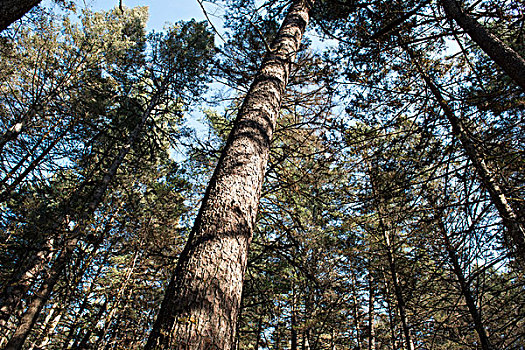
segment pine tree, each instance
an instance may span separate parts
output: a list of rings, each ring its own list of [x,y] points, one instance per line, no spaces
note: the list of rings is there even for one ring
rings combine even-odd
[[[292,63],[299,49],[301,39],[307,24],[310,5],[307,1],[300,0],[293,3],[262,64],[261,68],[244,101],[205,194],[202,205],[187,243],[179,258],[173,277],[169,285],[158,317],[145,349],[215,347],[223,349],[234,348],[242,288],[249,246],[252,237],[271,140]]]

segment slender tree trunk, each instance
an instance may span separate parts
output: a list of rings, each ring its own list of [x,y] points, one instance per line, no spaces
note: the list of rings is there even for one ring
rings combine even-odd
[[[295,288],[293,285],[292,290],[292,297],[291,318],[291,341],[290,350],[296,350],[298,349],[297,344],[297,325],[296,304],[296,297]]]
[[[21,349],[38,318],[42,309],[49,298],[54,287],[63,273],[64,270],[70,260],[77,243],[79,234],[83,231],[88,220],[93,214],[103,199],[109,185],[115,176],[119,167],[122,163],[125,157],[138,140],[141,132],[145,124],[159,100],[160,96],[164,91],[163,87],[155,94],[142,116],[140,121],[130,134],[126,143],[120,150],[102,179],[102,180],[94,190],[86,209],[79,219],[77,225],[70,236],[74,238],[67,239],[63,249],[50,269],[47,276],[32,301],[29,305],[12,337],[9,341],[4,350],[16,350]]]
[[[308,328],[304,330],[303,335],[302,346],[302,350],[310,350],[309,337],[310,339],[310,329]]]
[[[29,165],[13,182],[8,185],[5,185],[6,189],[0,193],[0,203],[1,203],[7,200],[11,194],[11,190],[12,191],[32,172],[53,149],[56,145],[63,137],[69,130],[65,130],[57,137],[42,151],[40,155],[33,160]]]
[[[105,325],[104,330],[101,334],[102,344],[98,345],[97,348],[110,349],[117,346],[119,342],[118,337],[123,330],[124,332],[127,328],[126,325],[127,321],[122,327],[121,323],[123,318],[124,313],[120,311],[115,319],[115,311],[118,311],[123,300],[129,300],[134,291],[131,287],[126,290],[127,286],[120,289],[120,291],[126,292],[126,295],[122,295],[117,296],[115,305],[111,307],[110,313],[107,317],[107,320]],[[109,334],[108,340],[104,341],[104,337]],[[119,344],[125,348],[126,348],[125,344]]]
[[[0,186],[3,187],[7,187],[7,183],[16,173],[27,161],[30,157],[36,153],[38,149],[42,144],[42,143],[46,138],[49,135],[44,135],[46,136],[41,137],[33,146],[31,150],[30,150],[18,161],[16,165],[12,167],[9,171],[0,181]]]
[[[307,322],[311,319],[312,315],[311,313],[313,308],[313,294],[311,290],[306,290],[305,294],[304,317],[305,325],[303,329],[302,336],[302,343],[301,350],[310,350],[310,325],[309,327],[310,322]]]
[[[71,348],[72,349],[84,349],[88,348],[89,344],[89,340],[92,334],[95,329],[97,324],[101,319],[107,307],[107,298],[101,306],[97,314],[91,322],[91,326],[87,328],[85,334],[80,339],[80,333],[75,340]],[[101,337],[102,331],[98,335],[97,345],[102,338]],[[99,347],[91,347],[94,349]]]
[[[482,153],[478,148],[476,144],[471,138],[463,123],[455,114],[453,110],[443,97],[440,90],[436,84],[426,72],[419,62],[418,58],[408,45],[403,44],[404,49],[408,54],[416,68],[433,94],[451,125],[453,134],[460,142],[467,156],[474,166],[477,172],[481,183],[488,192],[492,202],[496,208],[506,229],[505,236],[505,242],[509,250],[516,258],[523,268],[525,268],[525,227],[523,221],[516,213],[509,203],[507,197],[489,168],[484,158]]]
[[[38,318],[42,309],[49,298],[53,289],[62,273],[76,246],[77,239],[68,240],[68,243],[60,253],[41,286],[35,295],[24,314],[17,328],[4,349],[5,350],[17,350],[21,349]]]
[[[385,295],[388,315],[390,335],[392,350],[397,350],[396,334],[395,329],[396,322],[395,321],[395,315],[393,315],[393,310],[392,303],[390,297],[390,290],[389,285],[386,274],[383,270],[383,276],[385,287]]]
[[[139,257],[139,251],[136,251],[130,266],[129,266],[125,276],[124,282],[119,289],[115,297],[115,302],[112,306],[106,318],[104,329],[100,337],[102,340],[106,335],[107,331],[109,330],[114,318],[115,314],[119,309],[123,299],[126,299],[124,293],[128,292],[129,294],[133,290],[126,290],[131,280],[132,276],[135,271],[136,264]]]
[[[295,0],[292,5],[243,103],[205,194],[202,205],[187,243],[181,254],[172,279],[168,287],[158,316],[145,349],[194,349],[215,348],[227,350],[233,348],[248,250],[256,218],[264,175],[269,153],[269,148],[292,63],[300,46],[301,39],[309,18],[309,10],[314,1]]]
[[[451,242],[441,216],[438,216],[437,221],[438,229],[442,236],[449,259],[454,273],[459,283],[461,293],[465,299],[466,304],[474,323],[474,327],[479,337],[482,350],[492,350],[494,349],[491,344],[482,321],[481,314],[478,309],[468,281],[464,275],[456,251]]]
[[[47,147],[43,149],[40,155],[32,160],[25,170],[13,181],[14,185],[8,185],[8,182],[25,163],[33,156],[37,153],[38,149],[42,146],[44,141],[49,139],[51,134],[56,128],[60,128],[61,123],[59,122],[55,123],[38,141],[34,143],[33,147],[22,157],[19,160],[0,181],[0,188],[6,188],[6,192],[12,191],[29,173],[33,171],[36,167],[51,151],[58,142],[62,140],[69,131],[76,126],[78,120],[74,120],[52,139]],[[24,124],[21,122],[15,124],[15,126],[10,128],[6,134],[0,136],[0,158],[2,155],[3,147],[7,141],[13,141],[22,131],[22,125],[26,125],[24,120]],[[16,134],[11,130],[17,130]],[[12,135],[6,139],[7,135]],[[1,196],[4,196],[3,192]]]
[[[44,322],[42,338],[34,342],[28,350],[33,350],[36,346],[36,349],[46,349],[55,330],[60,321],[64,314],[65,309],[61,309],[56,312],[57,308],[56,304],[52,312],[50,312],[45,322]]]
[[[465,30],[472,40],[477,43],[484,52],[505,71],[506,74],[525,90],[525,59],[501,40],[491,33],[471,16],[463,11],[456,0],[441,0],[441,4],[448,17],[452,19],[464,30]]]
[[[404,298],[399,281],[397,273],[397,269],[392,246],[391,244],[389,235],[383,229],[383,237],[386,243],[387,253],[387,257],[393,286],[400,317],[404,336],[405,340],[406,350],[414,350],[414,347],[412,339],[409,325],[406,313],[406,306]]]
[[[115,324],[109,325],[110,327],[107,331],[105,328],[104,336],[108,334],[109,334],[109,338],[105,341],[103,348],[101,345],[97,346],[97,349],[109,350],[112,346],[113,343],[116,338],[121,320],[122,318],[122,314],[119,314],[116,319],[114,323]],[[99,338],[102,339],[103,341],[103,338]]]
[[[410,328],[406,311],[405,299],[399,281],[395,257],[395,249],[391,241],[390,232],[390,227],[383,221],[386,216],[386,211],[385,204],[381,195],[377,189],[377,186],[374,174],[376,170],[369,167],[370,179],[374,196],[376,199],[376,207],[379,219],[379,229],[381,232],[383,240],[386,250],[388,266],[390,271],[392,283],[394,290],[394,294],[396,298],[396,302],[401,322],[406,348],[408,350],[414,350],[414,345],[412,340]]]
[[[69,345],[75,336],[76,330],[82,321],[81,320],[83,314],[86,309],[90,303],[91,292],[92,292],[99,277],[102,269],[106,264],[110,252],[109,248],[105,253],[101,264],[97,268],[96,272],[94,273],[89,287],[86,292],[78,311],[74,316],[68,330],[68,335],[65,340],[63,346],[64,350],[69,348]],[[110,224],[106,224],[106,226],[99,242],[101,242],[103,238],[108,232],[111,226]],[[98,245],[92,253],[93,255],[98,249]],[[72,348],[75,349],[75,347]]]
[[[356,341],[357,343],[356,350],[361,350],[361,334],[360,323],[359,321],[360,317],[358,305],[357,294],[356,285],[357,287],[357,280],[355,274],[352,274],[352,294],[353,306],[354,320],[354,324],[356,335]]]
[[[2,290],[0,297],[0,329],[5,327],[9,319],[19,307],[21,301],[27,293],[31,286],[35,280],[45,268],[47,263],[52,259],[55,253],[54,238],[46,239],[44,250],[39,251],[31,260],[28,267],[23,271],[12,278]]]
[[[369,330],[369,337],[368,350],[376,350],[375,341],[374,315],[375,307],[374,309],[375,299],[374,280],[373,276],[369,271],[369,303],[368,308]]]
[[[0,0],[0,31],[4,30],[11,24],[22,17],[25,14],[42,1],[40,0]]]

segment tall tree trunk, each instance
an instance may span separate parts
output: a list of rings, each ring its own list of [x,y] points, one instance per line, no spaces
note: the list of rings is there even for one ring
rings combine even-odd
[[[178,263],[168,287],[158,316],[145,349],[192,349],[215,348],[228,350],[233,347],[249,244],[255,223],[263,180],[269,154],[269,148],[292,63],[300,46],[301,39],[309,18],[309,11],[314,1],[295,0],[292,5],[244,101],[206,191],[200,210],[187,243],[179,258]]]
[[[124,280],[124,282],[119,289],[115,297],[115,301],[106,317],[105,325],[102,332],[100,336],[101,339],[104,339],[113,322],[115,314],[119,309],[121,304],[126,298],[125,293],[130,293],[132,292],[131,288],[129,291],[127,288],[132,278],[132,276],[135,271],[136,264],[139,257],[139,251],[136,251],[130,266],[128,268]]]
[[[482,321],[481,315],[476,305],[475,299],[469,285],[468,281],[463,274],[463,271],[460,265],[458,257],[450,241],[443,223],[439,218],[438,224],[444,240],[446,249],[449,256],[449,259],[452,265],[453,271],[460,285],[460,289],[472,318],[476,332],[477,332],[479,337],[481,346],[483,350],[489,350],[493,349]]]
[[[103,315],[106,310],[107,306],[107,298],[101,306],[99,310],[95,317],[91,319],[90,325],[86,330],[83,336],[79,333],[72,346],[71,349],[78,349],[95,348],[99,347],[89,347],[89,341],[91,336],[96,328],[97,323],[101,320]],[[97,345],[101,339],[102,330],[98,335]]]
[[[357,281],[356,277],[354,273],[352,273],[352,292],[353,308],[352,306],[354,317],[354,324],[356,335],[356,339],[357,345],[355,349],[357,350],[361,350],[361,337],[360,320],[359,322],[360,317],[358,305],[357,292],[356,287],[357,285]]]
[[[396,338],[395,325],[396,325],[394,312],[392,304],[390,297],[390,290],[389,285],[385,271],[382,268],[382,272],[385,288],[385,296],[388,316],[389,322],[389,329],[390,333],[391,345],[392,350],[398,350]]]
[[[491,33],[471,16],[463,11],[456,0],[441,0],[441,4],[448,17],[452,19],[464,30],[465,30],[472,40],[477,43],[484,52],[505,71],[506,74],[510,77],[520,86],[525,90],[525,59],[501,40]]]
[[[388,266],[391,275],[391,279],[401,322],[402,329],[405,341],[406,350],[414,350],[414,346],[411,335],[411,332],[406,311],[406,304],[402,289],[400,284],[397,270],[397,266],[395,258],[395,248],[391,240],[391,230],[388,224],[383,220],[386,216],[386,207],[381,193],[379,192],[375,178],[376,169],[369,167],[369,173],[371,185],[374,197],[376,200],[376,208],[379,219],[379,228],[386,250]]]
[[[103,267],[106,266],[110,251],[110,249],[107,249],[104,254],[101,264],[97,266],[97,270],[93,274],[89,288],[85,291],[85,295],[80,306],[78,311],[74,315],[69,326],[68,334],[63,344],[63,348],[64,350],[69,348],[69,345],[74,338],[76,332],[82,321],[82,317],[84,312],[90,304],[91,294],[101,273]],[[105,227],[101,237],[97,242],[102,242],[103,238],[109,231],[111,227],[111,223],[107,223]],[[98,249],[98,246],[91,252],[93,256]],[[111,221],[116,217],[114,216]]]
[[[524,270],[525,268],[525,226],[523,221],[516,213],[509,203],[505,194],[494,175],[487,165],[482,153],[471,138],[467,129],[444,98],[438,86],[423,68],[413,50],[407,44],[402,44],[405,50],[410,57],[417,70],[435,97],[447,119],[451,125],[453,134],[460,142],[467,156],[474,166],[481,182],[483,186],[489,194],[491,200],[499,214],[506,229],[505,236],[505,242],[509,250],[516,258]]]
[[[310,288],[306,288],[304,295],[305,295],[304,308],[304,315],[303,319],[304,325],[302,333],[302,341],[301,350],[310,350],[310,324],[311,324],[310,320],[313,316],[312,317],[313,303],[313,292]]]
[[[406,304],[398,277],[396,263],[394,256],[393,248],[390,239],[389,235],[383,228],[383,238],[384,238],[387,250],[387,258],[391,275],[392,282],[394,289],[394,293],[396,298],[396,302],[398,307],[403,333],[405,340],[405,345],[407,350],[414,350],[413,342],[406,312]]]
[[[71,239],[61,252],[46,276],[44,281],[25,311],[19,324],[4,350],[17,350],[21,349],[27,337],[31,331],[39,316],[43,307],[48,300],[55,285],[60,277],[76,246],[78,239]]]
[[[126,144],[122,147],[109,168],[100,182],[93,192],[84,212],[80,217],[77,225],[70,236],[74,238],[66,239],[63,249],[50,269],[42,285],[29,305],[12,337],[9,341],[4,350],[16,350],[21,349],[38,318],[42,309],[49,298],[57,282],[62,275],[65,268],[70,260],[78,242],[78,237],[85,228],[89,219],[101,203],[109,185],[116,175],[118,169],[126,156],[139,139],[140,134],[145,124],[159,100],[161,95],[164,91],[165,86],[162,86],[149,103],[140,120],[129,136]]]
[[[58,308],[58,305],[54,305],[52,309],[47,316],[45,321],[43,322],[42,329],[42,335],[40,339],[35,340],[31,345],[28,350],[39,349],[44,349],[48,348],[49,342],[55,330],[64,314],[65,309],[61,308]]]
[[[369,330],[369,337],[368,350],[376,350],[375,341],[374,315],[375,307],[374,309],[375,299],[374,280],[373,276],[369,271],[369,303],[368,308]]]
[[[468,279],[464,275],[456,249],[453,245],[447,232],[447,230],[443,221],[442,212],[437,212],[436,221],[438,230],[441,235],[448,255],[449,261],[452,266],[453,273],[455,274],[459,284],[461,293],[465,300],[468,309],[473,321],[475,329],[479,337],[482,350],[493,350],[493,349],[482,321],[481,313],[476,305],[475,298],[471,290]],[[435,210],[436,210],[436,199],[433,194],[429,194],[429,199]]]
[[[297,343],[297,325],[296,304],[296,299],[295,286],[292,286],[292,295],[291,316],[291,341],[290,350],[298,350]]]
[[[25,14],[42,1],[40,0],[0,0],[0,31],[4,30],[11,24],[22,17]]]
[[[52,260],[54,253],[55,255],[54,239],[52,238],[46,240],[43,250],[39,251],[31,260],[28,265],[23,271],[17,272],[17,274],[10,279],[6,286],[1,290],[0,297],[0,329],[3,329],[7,324],[10,318],[15,312],[19,308],[21,300],[25,297],[32,284],[38,276],[44,270],[47,263]]]

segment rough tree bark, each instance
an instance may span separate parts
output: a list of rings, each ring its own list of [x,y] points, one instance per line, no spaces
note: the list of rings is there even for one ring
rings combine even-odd
[[[525,268],[525,226],[522,219],[519,217],[509,203],[506,195],[499,183],[487,164],[481,152],[475,142],[470,136],[462,121],[456,115],[454,111],[444,98],[438,86],[422,67],[414,51],[407,44],[402,44],[415,67],[436,99],[452,128],[452,133],[460,142],[467,156],[472,163],[476,170],[481,183],[490,196],[491,200],[499,214],[506,229],[505,234],[505,242],[509,250],[515,257],[522,268]]]
[[[206,191],[202,205],[187,243],[180,256],[172,278],[167,289],[160,311],[145,349],[233,349],[235,333],[248,250],[255,222],[266,165],[268,160],[269,148],[292,63],[300,46],[301,39],[307,24],[313,0],[295,0],[289,9],[286,17],[244,101]]]
[[[25,14],[42,1],[40,0],[0,0],[0,31],[4,30],[11,24],[22,17]]]
[[[470,15],[464,12],[456,0],[441,0],[441,4],[447,16],[455,21],[470,37],[490,58],[504,70],[506,74],[510,77],[520,86],[525,90],[525,59],[519,55],[519,54],[490,32]]]

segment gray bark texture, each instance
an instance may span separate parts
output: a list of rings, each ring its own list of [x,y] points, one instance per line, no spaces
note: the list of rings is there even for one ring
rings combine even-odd
[[[525,90],[525,59],[519,55],[519,54],[490,32],[470,15],[464,12],[458,4],[456,0],[440,0],[443,8],[448,17],[452,19],[464,30],[465,30],[472,40],[477,43],[482,50],[497,64],[501,67],[506,74]]]
[[[11,24],[22,17],[25,14],[42,1],[40,0],[0,0],[0,31],[4,30]]]
[[[282,25],[242,105],[207,189],[192,231],[182,252],[145,349],[220,349],[228,350],[233,348],[249,245],[252,237],[272,137],[292,63],[300,47],[300,43],[309,18],[309,11],[314,1],[296,0],[292,4]]]

